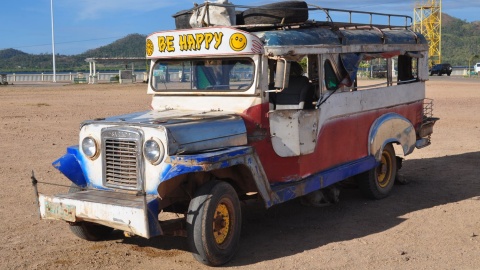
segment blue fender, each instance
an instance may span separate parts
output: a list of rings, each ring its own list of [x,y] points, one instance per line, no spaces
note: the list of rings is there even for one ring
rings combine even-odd
[[[177,176],[188,173],[212,171],[213,170],[225,168],[237,165],[245,165],[251,172],[259,193],[268,205],[271,199],[271,189],[265,173],[258,157],[254,150],[251,146],[237,146],[204,153],[184,155],[169,156],[165,162],[168,164],[168,170],[167,168],[160,178],[160,182],[168,181],[170,179]]]
[[[67,148],[67,153],[63,156],[53,162],[52,165],[68,178],[70,180],[78,186],[81,187],[87,187],[87,182],[81,166],[79,160],[81,158],[80,151],[78,145],[76,146],[72,146]]]
[[[389,143],[397,143],[401,145],[403,149],[404,155],[408,155],[414,150],[416,142],[416,136],[414,127],[408,119],[396,113],[388,113],[383,115],[376,120],[370,128],[368,150],[369,148],[369,155],[373,155],[377,161],[381,161],[381,154],[385,145]]]

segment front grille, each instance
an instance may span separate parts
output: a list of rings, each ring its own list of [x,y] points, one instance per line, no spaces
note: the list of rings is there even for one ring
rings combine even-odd
[[[141,135],[138,131],[113,129],[106,129],[102,131],[102,148],[104,154],[103,163],[103,177],[105,186],[126,189],[130,189],[141,190],[142,185],[141,162]]]

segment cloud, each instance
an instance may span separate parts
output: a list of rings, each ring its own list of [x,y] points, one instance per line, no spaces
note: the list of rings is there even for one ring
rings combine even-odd
[[[99,19],[107,15],[121,13],[128,11],[131,12],[146,12],[176,5],[193,6],[192,1],[184,0],[169,1],[161,0],[85,0],[81,1],[75,0],[64,0],[59,3],[65,8],[73,9],[77,10],[77,19],[81,20],[94,19]]]

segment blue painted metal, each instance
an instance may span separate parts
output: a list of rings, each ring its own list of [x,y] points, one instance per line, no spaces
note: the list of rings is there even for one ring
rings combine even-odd
[[[246,145],[247,141],[246,128],[243,120],[239,115],[225,115],[214,116],[204,115],[193,115],[169,120],[169,122],[161,124],[167,129],[168,139],[168,153],[171,155],[178,153],[193,153],[210,149],[234,146]]]
[[[275,30],[255,33],[264,40],[266,46],[285,46],[320,45],[349,45],[388,44],[428,44],[424,36],[420,34],[407,30],[382,30],[382,31],[373,29],[369,30],[340,30],[336,31],[325,28],[302,28],[298,29],[288,29],[281,31]]]
[[[271,185],[269,185],[267,179],[260,174],[254,173],[254,179],[267,208],[272,206],[329,186],[345,179],[376,167],[378,164],[373,156],[370,156],[312,175],[300,181]],[[181,174],[219,169],[241,164],[248,166],[252,172],[257,171],[262,169],[260,164],[251,164],[256,155],[251,147],[246,146],[242,147],[235,147],[212,152],[193,155],[173,156],[167,162],[170,166],[161,177],[163,182]],[[263,185],[267,182],[267,186]]]
[[[80,151],[78,145],[76,146],[72,146],[67,148],[67,153],[52,163],[52,165],[68,178],[70,180],[78,186],[81,187],[87,187],[87,182],[81,166],[81,156]]]
[[[270,203],[267,207],[269,207],[307,194],[314,191],[324,188],[341,181],[347,178],[369,170],[376,167],[378,164],[373,156],[368,156],[361,159],[348,163],[333,168],[310,176],[301,181],[284,184],[278,184],[271,187],[274,194]]]
[[[216,151],[198,154],[184,155],[177,155],[169,157],[165,162],[171,166],[168,169],[164,171],[161,177],[161,181],[167,180],[179,175],[187,173],[206,171],[210,171],[214,169],[219,169],[241,164],[245,164],[246,160],[244,158],[252,155],[253,151],[252,147],[248,146],[242,146],[238,147],[233,147]]]
[[[385,44],[428,44],[428,41],[426,39],[422,34],[414,32],[408,31],[385,30],[384,30],[383,31],[385,42]]]
[[[342,35],[342,37],[343,45],[360,44],[381,44],[383,43],[382,36],[382,32],[373,30],[343,30],[339,31]],[[413,36],[411,36],[412,38],[413,40]]]
[[[265,46],[277,46],[300,45],[316,45],[320,44],[331,45],[339,45],[340,43],[338,35],[334,32],[329,29],[321,28],[309,28],[307,29],[293,29],[282,31],[274,30],[276,31],[266,31],[261,33],[257,33],[257,35],[263,38],[265,42]]]
[[[163,232],[160,226],[158,219],[158,213],[160,213],[159,204],[158,200],[154,199],[147,203],[147,209],[149,232],[149,238],[161,235],[163,235]]]

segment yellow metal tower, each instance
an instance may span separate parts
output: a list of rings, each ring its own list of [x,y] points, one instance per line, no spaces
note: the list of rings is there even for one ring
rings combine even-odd
[[[430,65],[438,64],[441,63],[441,18],[441,12],[442,8],[441,0],[418,0],[414,7],[414,18],[413,31],[419,32],[425,36],[429,43],[429,49]]]

